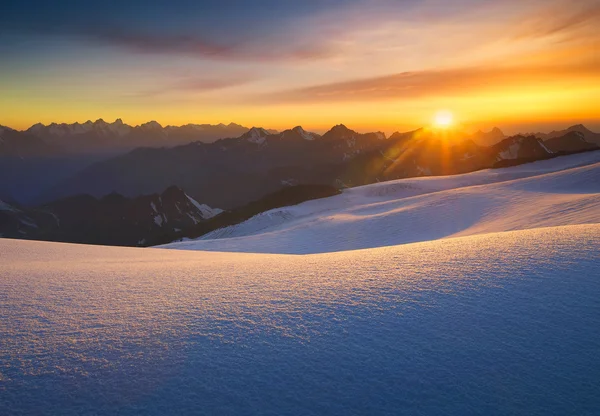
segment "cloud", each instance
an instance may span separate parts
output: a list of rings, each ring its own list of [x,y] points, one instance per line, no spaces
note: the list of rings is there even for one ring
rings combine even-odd
[[[597,37],[597,33],[596,29],[600,23],[600,5],[595,1],[586,0],[578,3],[572,2],[560,2],[552,4],[548,7],[536,10],[536,13],[525,19],[520,30],[517,31],[517,37],[540,37],[556,35],[568,36],[581,30],[587,29],[591,29],[590,33]]]
[[[213,37],[197,35],[179,34],[172,35],[162,34],[151,34],[120,29],[102,30],[87,30],[76,32],[75,35],[89,41],[120,47],[140,53],[176,55],[183,55],[191,57],[219,60],[267,61],[298,60],[306,60],[321,59],[333,56],[333,51],[326,47],[325,43],[285,44],[284,45],[266,42],[242,42],[230,43],[220,42]]]
[[[267,103],[315,103],[319,102],[372,101],[411,99],[432,96],[452,96],[469,94],[473,92],[511,87],[541,85],[572,77],[598,76],[600,72],[600,61],[596,59],[586,63],[549,66],[503,67],[496,66],[417,71],[400,73],[386,76],[313,86],[264,95],[260,101]],[[258,100],[254,95],[253,100]]]
[[[260,78],[249,74],[227,74],[229,75],[200,77],[194,76],[186,76],[157,88],[153,88],[129,95],[130,97],[143,98],[166,97],[164,96],[175,94],[178,96],[184,95],[188,96],[192,95],[222,90],[229,88],[237,87],[248,84]]]

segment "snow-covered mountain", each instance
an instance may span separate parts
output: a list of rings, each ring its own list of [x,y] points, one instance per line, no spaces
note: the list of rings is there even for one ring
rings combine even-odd
[[[69,124],[65,123],[45,125],[38,123],[29,128],[26,132],[40,138],[50,144],[59,145],[67,151],[73,153],[88,153],[92,152],[119,153],[139,147],[171,147],[197,141],[206,142],[212,142],[221,138],[236,137],[248,131],[248,128],[234,123],[213,125],[205,124],[189,124],[181,126],[161,126],[158,122],[152,121],[136,126],[125,124],[120,118],[111,124],[100,118],[94,122],[77,123]]]
[[[99,199],[86,195],[80,195],[58,200],[48,204],[34,208],[26,208],[0,201],[0,234],[5,237],[113,245],[145,246],[163,240],[162,235],[169,235],[195,226],[219,214],[223,211],[198,202],[176,186],[172,186],[160,194],[156,194],[129,198],[113,193]]]
[[[291,129],[286,130],[281,133],[281,139],[286,140],[293,140],[299,137],[305,140],[312,141],[320,138],[321,136],[316,133],[306,131],[303,127],[297,126]]]
[[[259,145],[264,143],[266,139],[271,133],[264,128],[256,127],[252,127],[248,132],[243,134],[239,139],[246,140],[252,143],[259,144]]]
[[[89,120],[81,124],[77,122],[72,124],[60,123],[62,124],[53,123],[47,126],[38,123],[29,128],[27,131],[41,137],[62,137],[80,135],[92,132],[96,132],[100,136],[104,137],[115,136],[121,137],[126,135],[132,131],[132,127],[123,123],[121,119],[117,119],[114,123],[106,123],[103,119],[99,119],[94,122]]]
[[[165,248],[193,250],[301,254],[349,250],[393,245],[444,238],[533,228],[595,223],[600,223],[600,150],[501,169],[485,170],[455,176],[413,178],[386,182],[348,189],[340,195],[264,212],[243,223],[211,232],[197,240],[170,244]]]
[[[5,126],[0,126],[0,158],[16,158],[21,159],[37,157],[51,157],[60,154],[62,150],[60,147],[46,142],[35,135],[24,132],[20,132]]]
[[[543,133],[539,132],[534,134],[535,136],[540,138],[545,141],[551,139],[556,138],[567,135],[573,132],[577,132],[582,134],[585,141],[600,146],[600,133],[596,133],[591,131],[582,124],[578,124],[570,127],[564,130],[553,131],[549,133]]]
[[[526,136],[518,135],[503,140],[492,147],[492,149],[498,161],[521,159],[542,159],[554,153],[546,146],[542,140],[534,136]]]
[[[544,141],[544,145],[553,152],[572,152],[583,151],[600,147],[600,142],[597,144],[587,141],[584,133],[577,131],[571,131],[563,135],[549,138]]]
[[[37,126],[31,129],[47,139],[41,139],[30,132],[4,132],[5,143],[7,134],[26,135],[46,152],[64,145],[63,150],[84,146],[80,149],[86,156],[62,152],[60,160],[55,155],[37,168],[20,160],[3,161],[0,174],[10,171],[14,181],[0,183],[0,195],[10,194],[22,202],[36,204],[86,192],[98,198],[115,190],[128,197],[160,192],[174,183],[210,205],[227,209],[235,208],[292,184],[323,184],[345,188],[406,177],[458,174],[498,165],[505,166],[551,157],[564,153],[594,149],[572,133],[553,138],[549,145],[531,135],[505,138],[499,129],[471,134],[455,129],[442,130],[423,128],[411,132],[395,133],[388,138],[381,132],[359,133],[341,124],[335,126],[323,135],[307,131],[300,126],[279,133],[256,126],[250,129],[229,125],[186,125],[181,127],[164,127],[153,121],[133,128],[118,121],[109,124],[102,120],[70,125]],[[198,142],[198,134],[211,134],[233,128],[244,129],[238,136],[221,139],[213,143]],[[81,149],[98,145],[105,150],[124,145],[115,155],[83,151]],[[123,155],[128,146],[143,146]],[[490,143],[501,140],[490,147],[477,144],[482,142]],[[187,144],[171,146],[180,141]],[[47,174],[32,174],[41,170]],[[18,140],[21,145],[28,141]]]
[[[522,159],[551,157],[552,153],[537,139],[506,139],[492,147],[479,146],[460,132],[439,132],[428,128],[406,133],[395,133],[389,138],[380,132],[362,134],[338,124],[323,135],[307,132],[300,126],[276,134],[255,126],[240,137],[220,140],[212,144],[197,143],[165,149],[138,149],[128,154],[94,165],[60,184],[45,197],[49,200],[83,192],[99,196],[115,190],[127,196],[155,192],[175,183],[212,205],[229,209],[242,205],[289,184],[322,184],[348,187],[407,177],[463,173],[492,166],[499,161],[509,159],[517,163]]]

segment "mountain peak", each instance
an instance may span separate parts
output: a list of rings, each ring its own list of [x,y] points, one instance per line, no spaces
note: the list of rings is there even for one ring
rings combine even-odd
[[[250,130],[241,136],[242,139],[245,139],[253,143],[261,144],[266,140],[264,139],[271,134],[265,129],[261,127],[252,127]]]
[[[569,131],[573,131],[588,132],[589,130],[582,124],[576,124],[566,129]]]
[[[1,125],[0,126],[0,134],[1,134],[5,131],[15,131],[12,128]]]
[[[302,139],[311,141],[315,139],[315,138],[319,136],[315,134],[307,131],[300,126],[297,126],[289,130],[285,130],[282,134],[283,137],[290,135],[302,138]]]
[[[324,138],[337,139],[343,139],[352,137],[358,133],[348,128],[343,124],[338,124],[333,127],[327,132],[323,136]]]
[[[180,198],[186,195],[183,189],[175,185],[173,185],[164,190],[160,196],[165,199],[173,199]]]
[[[332,127],[331,131],[332,130],[351,130],[349,129],[343,124],[339,124]]]
[[[150,121],[146,123],[140,125],[141,128],[150,129],[162,129],[162,125],[155,121]]]

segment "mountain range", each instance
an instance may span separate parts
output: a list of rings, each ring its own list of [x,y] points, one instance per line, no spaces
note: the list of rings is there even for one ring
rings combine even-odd
[[[167,230],[171,233],[192,227],[221,213],[222,211],[197,202],[178,187],[172,185],[162,193],[129,198],[113,193],[98,199],[88,195],[78,195],[62,199],[34,208],[28,208],[0,201],[0,232],[3,237],[21,238],[107,245],[143,245],[155,239]]]
[[[31,204],[40,201],[38,197],[50,187],[74,174],[80,170],[97,162],[126,153],[138,147],[172,147],[197,141],[204,142],[212,142],[221,138],[236,137],[247,132],[249,128],[233,123],[213,125],[205,124],[188,124],[180,127],[172,126],[163,127],[158,123],[153,121],[137,126],[126,125],[119,119],[111,124],[99,119],[94,122],[88,121],[84,123],[43,125],[39,123],[22,132],[6,127],[0,126],[0,178],[11,178],[0,182],[0,198],[17,200],[22,203]],[[271,134],[277,131],[269,130]]]
[[[98,152],[111,153],[117,151],[130,150],[137,147],[152,147],[175,146],[197,141],[206,142],[213,142],[219,139],[229,137],[236,137],[248,131],[248,128],[234,123],[213,125],[207,124],[189,124],[181,126],[162,126],[154,120],[137,126],[125,125],[120,118],[110,124],[99,118],[94,122],[90,121],[84,123],[43,125],[39,123],[32,126],[26,132],[42,139],[49,144],[58,146],[71,153],[94,153]]]
[[[93,165],[62,182],[47,193],[45,198],[49,200],[85,192],[99,197],[114,191],[130,196],[157,192],[173,184],[180,186],[195,198],[213,206],[230,209],[286,186],[297,184],[319,184],[349,187],[381,181],[417,176],[457,174],[517,161],[551,157],[555,152],[587,150],[596,147],[572,133],[552,142],[553,151],[538,137],[519,135],[502,139],[491,146],[482,146],[460,132],[448,130],[421,129],[406,133],[395,133],[388,138],[380,132],[362,134],[339,124],[321,136],[298,127],[275,134],[260,128],[253,128],[238,138],[223,139],[210,144],[198,142],[170,148],[140,148],[128,153]]]
[[[116,193],[112,193],[101,198],[95,198],[89,195],[77,195],[58,200],[36,207],[26,207],[0,200],[0,237],[91,244],[128,246],[149,246],[167,243],[184,238],[197,237],[217,229],[237,224],[267,210],[295,204],[308,200],[336,195],[340,191],[332,186],[308,185],[297,185],[284,188],[235,209],[224,211],[198,202],[178,187],[172,186],[161,193],[128,198]]]
[[[4,207],[0,230],[3,235],[105,244],[143,245],[140,241],[164,241],[162,227],[153,220],[158,216],[165,224],[168,218],[170,236],[198,235],[207,228],[198,228],[196,224],[209,218],[190,201],[197,201],[208,213],[215,206],[230,213],[271,194],[300,185],[323,186],[327,189],[338,189],[403,178],[466,173],[486,168],[503,167],[565,154],[598,149],[600,135],[579,125],[560,131],[506,137],[500,129],[468,133],[455,129],[423,128],[408,132],[397,132],[387,137],[383,132],[359,133],[340,123],[322,135],[307,131],[299,126],[279,132],[259,127],[190,125],[164,128],[153,122],[135,127],[127,126],[119,120],[110,124],[99,120],[93,123],[37,125],[21,132],[7,128],[0,128],[0,197]],[[192,132],[221,131],[240,129],[239,135],[210,142],[189,140],[197,137]],[[156,144],[128,150],[113,144],[125,142]],[[149,210],[151,200],[158,211]],[[305,197],[312,198],[316,194],[304,192]],[[60,227],[51,224],[59,217]],[[94,150],[113,149],[105,153]],[[256,212],[254,207],[243,212]],[[180,139],[184,144],[175,145]]]

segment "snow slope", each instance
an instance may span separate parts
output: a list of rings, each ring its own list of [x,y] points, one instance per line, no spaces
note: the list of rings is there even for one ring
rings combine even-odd
[[[600,295],[600,224],[499,233],[356,251],[299,256],[102,247],[0,239],[0,415],[87,414],[154,415],[351,415],[356,414],[459,415],[595,415],[600,407],[600,316],[598,310]],[[511,190],[532,185],[519,182]]]
[[[163,248],[195,250],[299,254],[340,251],[375,247],[494,232],[576,224],[600,223],[600,151],[557,158],[509,168],[480,171],[456,176],[412,178],[381,183],[345,190],[341,195],[265,212],[241,224],[214,231],[197,240],[168,244]]]

